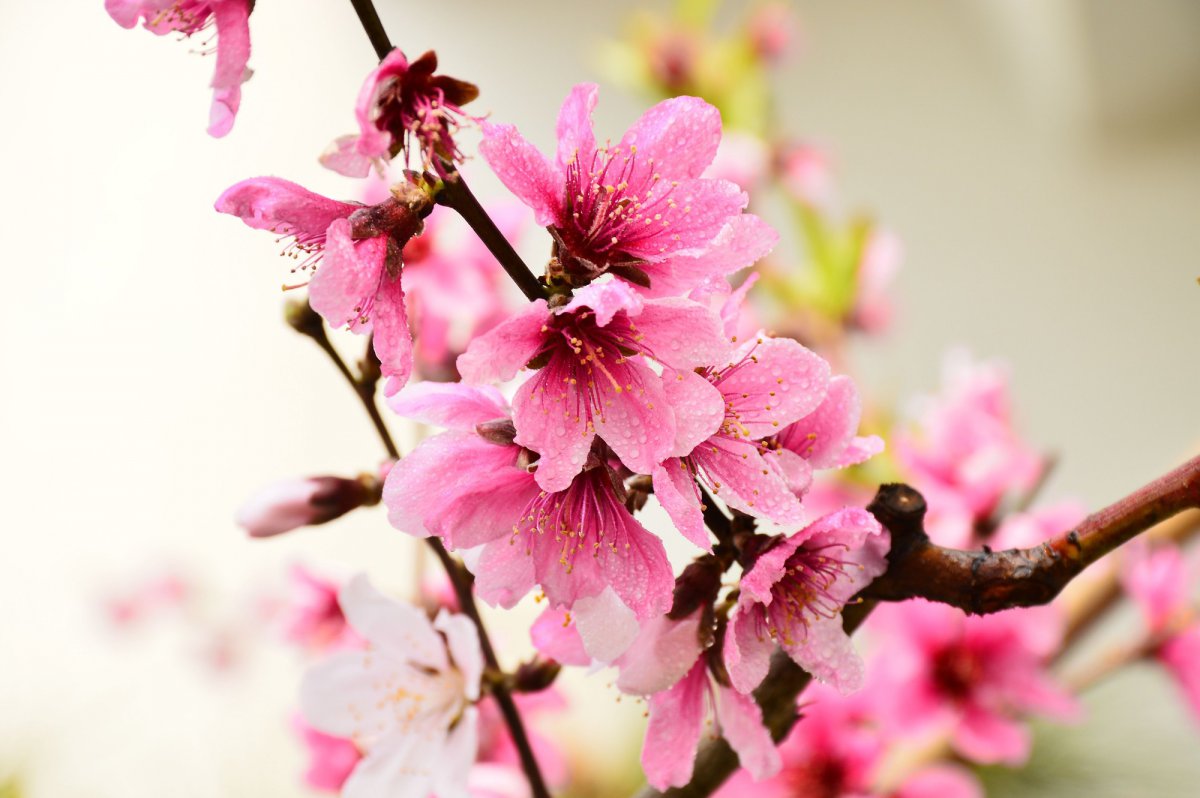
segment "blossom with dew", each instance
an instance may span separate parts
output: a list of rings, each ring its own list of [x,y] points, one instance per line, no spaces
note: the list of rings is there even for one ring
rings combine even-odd
[[[517,443],[541,454],[536,473],[537,483],[550,492],[564,490],[583,467],[596,436],[603,440],[630,471],[649,474],[674,446],[675,422],[662,377],[649,366],[646,359],[681,372],[722,360],[729,348],[719,322],[709,309],[684,298],[645,300],[628,285],[617,281],[602,281],[577,290],[570,301],[553,306],[539,299],[511,318],[473,341],[458,361],[458,369],[469,383],[512,379],[526,364],[536,369],[513,397],[513,415]]]
[[[701,496],[696,480],[735,509],[782,524],[803,522],[803,509],[791,486],[794,478],[784,472],[769,439],[818,408],[826,394],[830,366],[822,358],[795,341],[758,336],[740,347],[725,364],[692,371],[667,373],[665,396],[675,413],[676,437],[671,454],[653,469],[655,494],[682,533],[700,547],[709,548],[701,511]]]
[[[350,740],[364,755],[342,787],[344,798],[425,798],[434,792],[442,798],[467,795],[467,776],[476,758],[478,735],[475,702],[479,699],[483,662],[477,630],[468,617],[442,611],[432,623],[422,610],[384,597],[360,574],[343,587],[339,599],[348,622],[365,641],[365,649],[337,653],[307,671],[301,686],[301,706],[307,724],[320,733]]]
[[[250,55],[250,38],[248,20],[253,4],[252,0],[105,0],[105,8],[113,19],[124,28],[133,28],[141,19],[143,27],[157,35],[178,34],[188,38],[198,35],[207,37],[202,44],[206,49],[215,38],[216,63],[211,85],[214,93],[207,132],[214,137],[222,137],[231,130],[240,105],[241,85],[252,75],[247,65]]]
[[[847,508],[821,518],[804,529],[778,541],[764,551],[742,577],[737,605],[730,617],[723,655],[733,686],[746,693],[756,688],[767,675],[771,653],[778,644],[795,662],[819,680],[831,684],[844,694],[862,687],[864,665],[843,628],[841,611],[851,598],[885,570],[889,537],[871,514],[856,508]]]
[[[367,77],[360,91],[355,108],[355,116],[359,126],[358,134],[339,137],[320,158],[323,165],[347,177],[366,177],[374,163],[382,170],[385,162],[403,153],[406,164],[411,152],[417,153],[423,166],[443,172],[442,161],[461,162],[463,155],[453,137],[465,116],[461,107],[478,97],[478,88],[473,84],[444,75],[435,75],[438,64],[436,53],[428,51],[410,63],[402,51],[394,48]]]
[[[270,176],[243,180],[225,191],[216,202],[216,210],[238,217],[251,228],[269,231],[289,242],[283,253],[297,262],[291,272],[308,275],[308,280],[284,289],[308,285],[311,306],[334,327],[345,327],[358,334],[371,334],[374,350],[380,361],[381,373],[389,379],[384,391],[390,395],[406,383],[413,367],[412,338],[408,325],[401,276],[403,264],[402,247],[423,230],[422,220],[432,203],[422,188],[405,184],[394,188],[392,197],[373,207],[336,201],[309,191],[294,183]]]
[[[584,83],[573,88],[561,108],[556,130],[558,142],[555,159],[547,159],[512,126],[485,123],[480,152],[505,185],[535,211],[538,223],[547,226],[555,243],[549,277],[575,287],[583,285],[608,272],[655,296],[682,295],[709,277],[729,274],[754,263],[771,250],[778,235],[758,217],[742,213],[749,199],[734,182],[700,177],[714,158],[722,135],[719,111],[696,97],[675,97],[651,107],[616,144],[596,142],[590,117],[597,98],[597,86]]]

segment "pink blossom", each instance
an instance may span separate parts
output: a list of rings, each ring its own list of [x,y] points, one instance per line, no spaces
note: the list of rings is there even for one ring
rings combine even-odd
[[[538,369],[518,390],[513,402],[518,443],[542,455],[536,473],[538,484],[548,491],[562,491],[581,470],[597,435],[632,472],[649,473],[670,451],[675,442],[675,422],[661,377],[643,360],[643,356],[680,372],[721,360],[729,348],[716,318],[704,307],[685,299],[644,300],[624,282],[600,282],[578,290],[567,304],[551,308],[541,299],[471,343],[457,365],[466,381],[509,380],[530,362]]]
[[[1040,545],[1053,537],[1076,527],[1087,515],[1086,508],[1077,501],[1064,501],[1023,512],[1007,513],[1000,524],[988,537],[988,543],[993,549],[1000,550],[1014,548],[1030,548]]]
[[[328,651],[343,648],[355,648],[362,646],[362,641],[348,624],[338,600],[339,586],[336,582],[322,577],[297,564],[290,571],[291,590],[284,613],[284,634],[287,639],[311,651]]]
[[[545,492],[521,463],[526,457],[507,418],[496,418],[506,411],[494,390],[454,384],[431,386],[419,383],[394,396],[392,407],[411,416],[428,418],[435,413],[451,430],[426,440],[390,471],[382,493],[392,525],[417,536],[438,535],[453,550],[483,546],[476,569],[478,595],[491,603],[511,607],[537,584],[541,586],[552,606],[573,607],[582,599],[598,598],[611,589],[623,604],[643,618],[668,607],[674,580],[661,541],[642,527],[624,506],[623,487],[607,466],[593,459],[562,491]]]
[[[783,429],[777,436],[777,452],[800,489],[806,489],[814,469],[840,468],[861,463],[882,451],[885,443],[877,436],[857,436],[862,410],[861,401],[856,387],[849,377],[840,374],[829,380],[827,390],[818,406],[802,418]]]
[[[1141,611],[1151,634],[1163,634],[1173,625],[1190,614],[1191,580],[1181,551],[1175,545],[1165,545],[1152,549],[1143,544],[1132,546],[1128,549],[1120,576],[1122,585]]]
[[[798,200],[807,204],[820,207],[829,205],[833,195],[833,185],[829,155],[818,147],[804,143],[795,143],[782,149],[777,156],[777,166],[782,184],[787,191]]]
[[[902,246],[898,237],[888,231],[872,228],[863,247],[856,273],[857,287],[854,306],[851,312],[851,322],[857,327],[869,333],[877,334],[884,332],[891,322],[893,314],[893,306],[887,291],[899,270],[902,259]]]
[[[467,617],[442,611],[432,624],[422,610],[386,598],[359,575],[341,591],[340,602],[350,624],[367,641],[367,650],[338,652],[306,673],[301,688],[301,704],[306,721],[318,732],[352,741],[365,754],[341,789],[345,798],[374,798],[383,794],[400,798],[425,798],[433,791],[442,796],[465,795],[467,774],[477,755],[477,711],[472,702],[478,701],[483,664],[476,627]]]
[[[430,50],[411,63],[400,50],[394,48],[368,76],[360,91],[355,110],[360,133],[342,137],[335,141],[321,158],[323,165],[347,177],[366,177],[373,162],[382,169],[383,162],[403,152],[406,163],[411,150],[418,152],[423,165],[442,171],[441,161],[461,162],[463,156],[453,137],[464,115],[461,107],[478,97],[478,88],[472,84],[443,75],[433,75],[437,68],[437,55]]]
[[[1029,491],[1043,468],[1041,456],[1019,437],[1013,425],[1007,371],[994,363],[972,363],[964,352],[956,351],[946,358],[941,395],[925,401],[916,430],[899,430],[892,440],[896,459],[906,472],[908,480],[924,495],[929,505],[928,531],[938,544],[970,548],[976,523],[984,522],[994,513],[1005,494]]]
[[[618,686],[623,692],[649,696],[649,720],[642,752],[642,764],[649,783],[658,789],[684,785],[690,781],[699,743],[711,720],[715,725],[714,731],[724,737],[738,754],[742,766],[757,779],[767,779],[779,770],[780,760],[768,730],[764,727],[761,710],[751,697],[710,676],[699,633],[700,611],[678,621],[663,617],[648,620],[631,647],[617,663],[621,670]]]
[[[651,107],[616,144],[597,145],[590,118],[598,96],[595,84],[580,84],[571,91],[561,109],[556,130],[558,142],[555,160],[547,159],[511,125],[484,124],[480,152],[505,185],[534,210],[538,223],[548,226],[555,243],[552,277],[563,279],[568,285],[579,286],[609,272],[657,296],[682,295],[708,277],[725,275],[754,263],[772,248],[778,236],[756,216],[742,213],[748,197],[733,183],[699,177],[713,160],[722,134],[718,109],[695,97],[675,97]]]
[[[302,527],[320,525],[336,519],[361,506],[376,503],[378,499],[378,485],[368,474],[365,478],[351,479],[334,476],[322,476],[285,480],[271,484],[258,492],[239,509],[235,521],[252,537],[270,537]]]
[[[753,51],[762,59],[769,62],[778,61],[784,55],[792,41],[793,28],[795,24],[794,16],[788,2],[768,2],[756,8],[748,20],[747,32]]]
[[[1161,645],[1156,653],[1157,658],[1168,670],[1182,690],[1194,716],[1200,719],[1200,624],[1193,623],[1181,632],[1170,637]]]
[[[419,215],[428,208],[429,198],[417,189],[398,189],[404,199],[391,198],[375,207],[339,202],[313,193],[289,181],[269,176],[244,180],[224,192],[215,204],[218,211],[239,217],[249,226],[293,240],[283,252],[300,262],[292,270],[309,273],[309,298],[313,308],[334,327],[344,326],[358,334],[371,333],[375,352],[381,363],[382,373],[389,378],[385,392],[392,394],[406,382],[412,369],[412,340],[408,326],[401,278],[402,246],[423,229]]]
[[[405,291],[408,304],[408,316],[413,332],[417,369],[429,379],[456,379],[455,360],[466,348],[469,341],[499,324],[519,305],[512,300],[508,279],[499,264],[475,234],[466,229],[457,215],[447,209],[435,208],[426,221],[424,233],[409,240],[403,251]],[[489,209],[493,218],[509,240],[516,237],[527,222],[527,213],[522,206],[518,213],[512,208]]]
[[[1074,699],[1047,676],[1047,662],[1061,644],[1062,619],[1056,607],[1040,607],[1012,610],[985,616],[964,616],[958,608],[916,600],[878,608],[869,621],[881,654],[873,666],[882,669],[880,677],[889,687],[885,692],[893,698],[887,717],[897,733],[917,733],[933,730],[948,735],[955,750],[974,762],[1020,765],[1028,758],[1031,742],[1023,717],[1032,713],[1062,720],[1072,719],[1078,710]]]
[[[211,85],[214,92],[208,130],[213,137],[222,137],[230,131],[240,104],[241,84],[252,75],[247,65],[250,55],[250,41],[248,20],[252,4],[249,0],[105,0],[105,8],[113,19],[124,28],[133,28],[141,18],[144,27],[157,35],[178,34],[188,37],[214,30],[216,59],[215,69]],[[208,47],[210,39],[205,39],[203,46]]]
[[[696,478],[733,508],[780,523],[800,523],[804,512],[767,439],[815,410],[824,398],[829,377],[829,366],[823,359],[791,339],[757,338],[742,346],[725,367],[675,373],[666,381],[665,398],[675,412],[676,436],[671,456],[653,469],[655,494],[682,533],[700,547],[709,548],[701,512],[701,502]]]
[[[795,662],[815,677],[846,693],[860,688],[863,678],[863,664],[842,627],[841,610],[847,602],[886,569],[887,537],[879,523],[865,510],[848,508],[824,517],[766,550],[742,577],[737,607],[731,616],[725,639],[724,658],[733,686],[744,693],[755,689],[767,674],[770,656],[777,642]]]
[[[315,729],[306,722],[301,714],[293,719],[293,728],[305,746],[308,762],[303,781],[313,789],[331,792],[339,792],[346,781],[362,759],[362,755],[356,745],[351,740],[326,734]]]

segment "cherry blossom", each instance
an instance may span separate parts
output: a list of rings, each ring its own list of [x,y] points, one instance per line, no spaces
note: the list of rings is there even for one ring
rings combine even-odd
[[[736,609],[730,616],[723,654],[732,684],[743,693],[755,689],[767,674],[770,656],[777,642],[795,662],[815,677],[846,693],[860,688],[863,678],[863,664],[842,627],[841,610],[847,602],[886,569],[887,537],[878,522],[864,510],[848,508],[824,517],[767,549],[743,575]]]
[[[382,172],[384,162],[402,153],[406,162],[411,151],[417,151],[424,165],[444,172],[441,161],[460,162],[463,156],[453,137],[464,116],[461,107],[478,97],[478,88],[472,84],[443,75],[435,75],[438,65],[436,53],[428,51],[411,63],[399,49],[393,49],[368,76],[361,90],[354,110],[360,133],[338,138],[321,157],[321,164],[347,177],[366,177],[373,162]]]
[[[583,467],[595,437],[602,438],[626,467],[637,473],[648,473],[669,453],[675,442],[675,419],[660,377],[642,357],[681,372],[721,360],[729,350],[719,322],[707,308],[683,298],[644,300],[625,283],[605,280],[578,290],[570,301],[551,308],[544,299],[530,303],[524,310],[473,341],[457,363],[465,381],[510,380],[527,364],[537,369],[518,390],[513,401],[517,443],[541,454],[536,474],[538,484],[549,492],[564,490]]]
[[[682,533],[699,546],[708,548],[696,478],[729,505],[747,513],[782,523],[801,523],[804,512],[767,439],[814,411],[824,399],[830,368],[824,360],[793,340],[759,338],[742,346],[725,367],[675,373],[666,381],[665,398],[675,411],[676,439],[670,456],[653,469],[655,494]]]
[[[772,248],[778,236],[756,216],[742,213],[748,198],[734,183],[699,177],[713,160],[722,135],[718,109],[695,97],[675,97],[651,107],[616,144],[597,144],[590,118],[597,99],[597,86],[581,83],[570,92],[560,111],[556,131],[558,142],[555,160],[547,159],[512,126],[484,123],[480,153],[508,188],[534,210],[538,223],[547,226],[555,242],[551,277],[579,287],[607,272],[655,296],[682,295],[708,277],[726,275],[754,263]]]
[[[373,588],[364,576],[357,576],[340,593],[340,603],[350,625],[366,640],[366,650],[339,652],[306,672],[301,688],[301,705],[307,723],[318,732],[352,741],[365,754],[341,789],[345,798],[373,798],[383,794],[400,798],[425,798],[433,791],[443,798],[467,795],[466,778],[477,752],[477,709],[483,664],[476,627],[464,616],[441,612],[432,624],[422,610],[388,599]]]
[[[231,130],[240,105],[241,85],[252,75],[247,65],[250,55],[250,40],[248,20],[252,4],[251,0],[105,0],[105,8],[113,19],[124,28],[132,28],[141,20],[144,28],[157,35],[178,34],[189,37],[215,30],[216,65],[211,85],[214,93],[210,114],[208,133],[215,137],[222,137]],[[204,42],[206,48],[211,39]]]
[[[946,734],[957,753],[979,763],[1022,764],[1029,756],[1031,737],[1023,716],[1036,714],[1061,720],[1074,719],[1078,710],[1075,700],[1048,676],[1045,665],[1061,644],[1062,619],[1057,607],[1039,607],[1011,610],[985,616],[965,616],[957,608],[916,599],[902,604],[881,606],[871,617],[870,628],[878,644],[883,678],[891,687],[885,691],[893,700],[886,717],[898,733],[936,732]]]
[[[412,370],[412,345],[401,282],[402,246],[422,230],[421,216],[431,203],[422,190],[409,186],[398,188],[395,196],[373,207],[327,199],[286,180],[262,176],[243,181],[226,190],[216,202],[217,211],[240,217],[247,225],[293,240],[283,252],[298,261],[292,272],[308,273],[309,298],[313,308],[333,326],[345,327],[358,334],[371,334],[375,353],[380,360],[382,373],[389,378],[385,390],[389,395],[403,386]]]

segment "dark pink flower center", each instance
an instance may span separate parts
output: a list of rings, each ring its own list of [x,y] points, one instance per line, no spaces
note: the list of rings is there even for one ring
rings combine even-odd
[[[983,663],[975,653],[963,646],[950,646],[937,652],[933,659],[933,680],[939,692],[951,699],[957,701],[965,700],[974,692],[984,675]]]
[[[466,115],[460,106],[476,98],[478,91],[474,85],[445,76],[433,74],[438,65],[435,53],[427,52],[415,61],[389,75],[382,77],[377,87],[372,119],[377,128],[390,134],[393,140],[393,154],[409,150],[411,139],[417,140],[424,160],[441,171],[436,156],[453,161],[461,161],[463,156],[454,139],[454,135]]]
[[[788,558],[783,573],[772,589],[772,602],[759,617],[759,635],[765,633],[787,645],[798,643],[804,635],[797,635],[797,629],[806,630],[812,621],[821,618],[836,618],[842,609],[845,602],[831,592],[835,583],[845,576],[846,569],[859,566],[840,557],[847,549],[842,543],[810,547],[803,545]]]
[[[567,165],[565,180],[565,211],[563,224],[552,228],[559,243],[558,257],[568,274],[592,279],[609,268],[620,265],[635,265],[641,261],[639,257],[628,254],[630,250],[644,251],[643,243],[669,234],[670,218],[676,206],[671,190],[677,183],[664,180],[655,171],[652,157],[639,164],[636,149],[606,146],[595,150],[584,162],[577,154]],[[658,248],[665,250],[668,245],[664,241]]]
[[[577,556],[599,557],[618,553],[617,530],[623,530],[630,519],[625,505],[618,498],[605,468],[592,468],[579,475],[565,491],[554,493],[542,492],[527,505],[512,531],[512,543],[522,542],[528,555],[541,547],[553,544],[559,551],[558,561],[570,574]]]
[[[573,421],[586,421],[589,431],[594,431],[593,419],[604,420],[607,407],[612,403],[614,394],[644,395],[640,372],[627,366],[628,358],[643,354],[651,355],[635,325],[625,312],[620,312],[604,327],[596,323],[594,311],[586,308],[575,313],[554,314],[543,329],[546,336],[542,349],[532,362],[545,361],[545,365],[534,377],[533,396],[539,397],[545,412],[560,412]]]

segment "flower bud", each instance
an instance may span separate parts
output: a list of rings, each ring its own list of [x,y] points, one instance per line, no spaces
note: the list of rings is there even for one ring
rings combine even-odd
[[[268,486],[251,498],[238,512],[235,520],[253,537],[270,537],[304,526],[319,525],[335,519],[358,507],[378,503],[380,497],[381,483],[371,475],[363,475],[357,479],[329,476],[321,476],[281,481]]]
[[[513,676],[513,687],[517,692],[528,693],[539,692],[546,689],[553,684],[562,668],[561,664],[554,660],[536,657],[530,661],[520,664]]]

